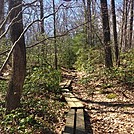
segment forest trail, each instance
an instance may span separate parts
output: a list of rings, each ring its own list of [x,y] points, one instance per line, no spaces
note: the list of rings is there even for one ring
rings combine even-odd
[[[112,134],[134,134],[134,91],[133,87],[128,87],[118,84],[115,80],[114,84],[116,87],[114,86],[110,87],[110,86],[102,88],[102,81],[100,80],[94,81],[89,81],[87,85],[83,84],[80,83],[81,78],[85,77],[86,74],[82,72],[73,71],[69,70],[64,70],[63,73],[63,79],[70,79],[73,81],[72,86],[72,91],[76,98],[80,99],[85,106],[85,112],[84,112],[86,127],[86,132],[92,134],[103,134],[101,133],[107,134],[111,133]]]

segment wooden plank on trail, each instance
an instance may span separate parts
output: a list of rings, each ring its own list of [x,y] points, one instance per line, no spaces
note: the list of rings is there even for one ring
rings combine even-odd
[[[65,97],[65,101],[66,100],[68,104],[71,109],[83,109],[84,107],[85,106],[81,103],[82,102],[77,99],[78,98],[73,97]]]
[[[68,80],[66,84],[67,87],[70,87],[72,83],[72,80]]]
[[[70,108],[72,109],[76,109],[77,107],[75,103],[70,101],[71,102],[67,102]]]
[[[69,97],[65,97],[65,100],[68,102],[73,102],[71,98]]]
[[[70,88],[71,84],[72,84],[72,80],[67,80],[65,81],[60,83],[60,87],[63,88]]]
[[[78,102],[73,102],[70,100],[71,101],[67,101],[68,105],[71,109],[83,109],[84,108],[83,104],[82,104]]]
[[[78,110],[79,109],[83,109],[84,107],[82,103],[80,102],[74,102]]]
[[[62,93],[64,97],[68,97],[73,98],[75,97],[73,94],[68,92],[69,93]]]
[[[85,134],[85,125],[84,116],[83,109],[78,109],[77,112],[76,125],[76,134]]]
[[[67,117],[65,129],[63,133],[64,134],[73,134],[74,128],[74,119],[75,111],[73,109],[69,111]]]
[[[81,101],[74,97],[72,98],[71,98],[73,102],[79,102]]]
[[[66,123],[65,130],[64,128],[63,134],[86,134],[85,131],[85,124],[84,120],[83,109],[76,110],[72,109],[68,112]]]
[[[74,103],[70,97],[65,97],[66,102],[67,100],[68,105],[71,109],[75,109],[77,107],[75,103]]]
[[[64,88],[65,84],[66,86],[66,81],[62,82],[58,85],[62,88]]]
[[[67,88],[63,89],[62,88],[62,92],[70,92],[69,89],[65,89]]]

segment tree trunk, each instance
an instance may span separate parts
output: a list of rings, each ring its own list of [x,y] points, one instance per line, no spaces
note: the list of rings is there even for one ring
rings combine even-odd
[[[95,22],[96,16],[96,8],[97,4],[96,6],[97,1],[96,0],[92,0],[92,17],[93,15],[92,20],[92,25],[91,23],[92,31],[91,29],[92,33],[92,44],[94,47],[97,43],[96,40],[97,42],[96,37],[96,33],[95,35],[97,25],[96,24],[96,20]]]
[[[133,14],[134,10],[133,12],[134,8],[134,0],[131,0],[131,4],[130,15],[130,25],[129,38],[129,48],[133,47],[132,46],[132,42],[133,32],[133,20],[134,16],[133,18],[134,12]]]
[[[101,9],[102,17],[103,31],[104,44],[105,54],[105,65],[108,69],[109,68],[113,66],[112,58],[112,55],[110,43],[110,31],[109,24],[108,11],[107,4],[107,0],[100,0],[101,4]]]
[[[1,25],[4,19],[4,0],[1,0],[0,3],[0,25]],[[4,25],[1,30],[0,28],[0,36],[5,30]]]
[[[125,22],[124,24],[125,12],[125,0],[123,0],[123,7],[122,11],[123,9],[122,18],[121,30],[120,37],[120,49],[122,50],[123,45],[123,41],[124,33],[123,35],[124,31],[124,26]]]
[[[53,9],[54,17],[53,15],[54,25],[54,58],[55,56],[54,62],[55,68],[57,71],[58,66],[58,62],[57,51],[57,47],[56,34],[56,20],[55,7],[55,0],[53,0]]]
[[[14,109],[18,108],[20,105],[21,94],[22,92],[25,76],[26,68],[26,55],[25,40],[23,35],[16,45],[13,51],[12,62],[12,74],[11,79],[10,79],[7,93],[6,98],[6,106],[7,112],[9,112]],[[22,11],[22,7],[17,7],[19,8],[14,9],[10,16],[10,20],[11,20],[17,16],[19,14],[18,18],[16,18],[13,25],[12,25],[10,30],[11,38],[12,43],[13,43],[18,39],[21,34],[23,30],[23,24]],[[19,4],[23,3],[22,2],[22,0],[17,1],[15,0],[9,0],[9,9],[11,9]]]
[[[115,7],[115,1],[113,0],[111,0],[111,6],[112,10],[111,8],[112,12],[112,16],[113,30],[114,41],[115,55],[116,65],[120,66],[119,65],[120,63],[119,62],[119,51],[117,37],[117,33],[116,24],[116,20]]]
[[[43,0],[40,0],[40,18],[41,20],[44,16],[44,9]],[[45,32],[44,27],[44,18],[41,22],[41,33],[44,33]]]
[[[85,40],[86,38],[86,43],[84,45],[85,48],[87,48],[88,41],[87,36],[87,8],[85,0],[81,0],[83,1],[84,13],[84,23],[86,23],[83,28],[84,33],[86,37]]]
[[[91,12],[91,0],[87,0],[87,44],[90,46],[92,46],[92,25]]]
[[[127,34],[127,27],[128,23],[127,25],[128,21],[128,18],[127,20],[128,16],[128,0],[125,0],[125,14],[124,18],[125,16],[124,21],[125,21],[124,28],[124,42],[123,51],[125,51],[126,50],[128,45]]]

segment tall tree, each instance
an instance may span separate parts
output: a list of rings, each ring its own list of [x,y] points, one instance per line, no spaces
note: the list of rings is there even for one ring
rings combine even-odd
[[[124,35],[123,37],[124,33],[123,35],[124,31],[124,26],[125,22],[124,24],[125,11],[125,0],[123,0],[123,4],[122,15],[122,22],[121,26],[120,30],[121,28],[120,39],[120,47],[122,50],[123,43],[123,39]]]
[[[41,20],[44,16],[44,7],[43,0],[40,0],[40,18]],[[44,18],[41,22],[41,33],[44,33],[45,32],[44,27]]]
[[[58,62],[57,51],[57,47],[56,34],[56,19],[55,6],[55,0],[53,0],[53,10],[54,16],[53,14],[53,19],[54,23],[53,21],[54,29],[54,53],[55,57],[54,61],[55,69],[59,68],[58,67]]]
[[[112,58],[112,55],[110,43],[110,31],[109,22],[108,11],[107,4],[107,0],[100,0],[101,4],[101,9],[102,17],[103,31],[104,44],[105,54],[105,65],[108,69],[109,68],[113,66]]]
[[[20,39],[16,45],[13,51],[12,62],[12,74],[11,79],[10,79],[7,93],[6,98],[6,108],[8,112],[20,106],[20,102],[21,96],[22,91],[25,77],[26,67],[26,53],[25,42],[24,35],[22,35]],[[20,36],[23,31],[23,21],[22,12],[22,8],[20,5],[18,8],[14,8],[16,6],[22,3],[22,0],[9,0],[9,9],[11,9],[13,8],[15,9],[11,12],[10,16],[10,20],[14,20],[12,19],[16,17],[16,19],[14,21],[13,25],[12,25],[10,30],[11,38],[12,43],[14,44],[15,42]]]
[[[128,45],[127,37],[128,33],[127,34],[128,30],[127,32],[128,20],[128,0],[125,0],[125,8],[124,21],[124,35],[123,33],[124,39],[124,43],[123,50],[126,50]]]
[[[86,23],[83,28],[86,38],[86,42],[84,47],[86,48],[88,43],[87,29],[88,25],[87,20],[87,10],[86,1],[85,0],[81,0],[83,1],[84,11],[84,23]]]
[[[92,45],[92,24],[91,20],[92,22],[91,17],[91,0],[86,0],[88,1],[84,0],[83,0],[84,10],[84,17],[86,25],[85,24],[84,31],[86,35],[86,44],[90,45],[88,46]]]
[[[132,46],[132,42],[133,32],[133,21],[134,15],[133,17],[134,13],[133,14],[134,10],[133,12],[134,8],[134,0],[131,0],[131,4],[130,15],[130,23],[129,36],[129,48],[133,47]]]
[[[4,0],[1,0],[0,3],[0,26],[2,24],[4,17]],[[2,29],[0,29],[0,36],[4,31],[5,29],[3,25]]]
[[[87,18],[87,41],[88,45],[92,45],[92,21],[91,17],[92,19],[91,14],[91,0],[87,0],[87,16],[86,14]]]
[[[111,0],[111,4],[112,16],[113,29],[114,43],[115,53],[116,65],[119,65],[119,49],[118,45],[117,34],[116,21],[115,7],[115,1],[113,0]]]

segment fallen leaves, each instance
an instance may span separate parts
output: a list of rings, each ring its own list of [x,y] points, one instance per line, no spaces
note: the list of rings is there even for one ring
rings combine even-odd
[[[77,97],[83,101],[86,107],[85,113],[86,111],[91,119],[88,118],[91,127],[86,129],[92,129],[93,134],[134,134],[134,91],[133,89],[129,90],[124,86],[119,83],[115,80],[111,82],[113,86],[107,86],[106,88],[102,88],[104,81],[102,82],[100,78],[99,80],[93,82],[92,80],[87,83],[85,89],[85,85],[82,86],[82,85],[75,83],[75,87],[73,87],[73,91]],[[93,93],[92,95],[91,93],[91,89],[94,88]],[[80,76],[77,79],[81,78],[80,73],[76,76]]]

